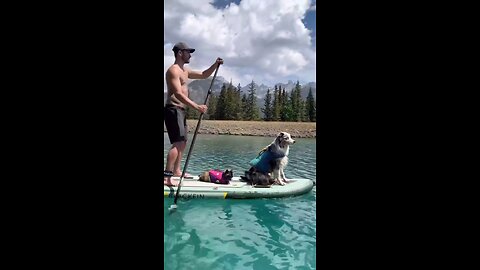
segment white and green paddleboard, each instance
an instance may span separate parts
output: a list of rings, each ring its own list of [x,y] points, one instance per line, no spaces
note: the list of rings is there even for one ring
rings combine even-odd
[[[231,199],[273,198],[301,195],[311,191],[314,185],[314,181],[307,179],[289,179],[288,183],[283,186],[279,185],[273,185],[269,187],[254,187],[248,183],[240,181],[240,177],[233,177],[229,184],[220,184],[198,181],[198,177],[183,177],[182,184],[179,195],[179,199],[204,199],[208,198]],[[177,187],[164,186],[164,198],[174,198],[176,193]],[[179,181],[180,177],[172,177],[173,180]]]

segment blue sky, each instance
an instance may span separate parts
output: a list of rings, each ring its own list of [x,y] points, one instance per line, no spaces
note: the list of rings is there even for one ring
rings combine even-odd
[[[197,49],[192,55],[189,68],[197,70],[202,70],[210,66],[214,61],[216,57],[222,57],[225,62],[218,74],[228,80],[232,80],[234,84],[246,85],[253,80],[259,84],[263,83],[269,85],[299,80],[301,84],[316,81],[316,0],[164,0],[164,67],[165,71],[174,61],[172,51],[173,44],[179,41],[183,41]]]

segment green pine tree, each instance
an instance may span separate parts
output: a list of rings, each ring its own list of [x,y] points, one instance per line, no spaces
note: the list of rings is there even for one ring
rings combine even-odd
[[[213,120],[217,119],[215,117],[216,107],[218,98],[215,94],[211,93],[209,99],[208,104],[208,108],[207,112],[205,116],[205,119]]]
[[[289,110],[288,101],[286,91],[284,86],[283,90],[281,90],[280,95],[281,98],[280,99],[281,108],[280,115],[280,120],[282,121],[286,121],[288,120]]]
[[[306,112],[308,116],[308,121],[312,122],[316,122],[316,103],[314,98],[313,96],[312,89],[311,86],[308,95],[306,99]]]
[[[288,121],[296,121],[297,119],[297,114],[298,110],[297,105],[298,103],[296,99],[296,93],[295,88],[291,90],[289,97],[288,103],[289,113],[287,117]]]
[[[273,96],[272,113],[273,114],[272,117],[273,121],[279,121],[280,119],[280,102],[279,91],[277,85],[275,85]]]
[[[244,93],[242,97],[241,103],[242,111],[241,116],[241,120],[246,120],[247,116],[246,117],[247,103],[247,95]]]
[[[225,98],[225,120],[234,120],[236,117],[236,109],[237,105],[235,97],[235,93],[236,91],[233,86],[231,82],[226,89]]]
[[[298,80],[297,81],[295,88],[295,101],[294,105],[295,111],[295,116],[294,121],[296,121],[298,122],[302,120],[303,110],[301,94],[301,86]]]
[[[267,89],[266,98],[265,96],[264,104],[264,108],[261,109],[264,114],[264,118],[262,118],[266,121],[272,121],[273,119],[272,100],[272,96],[270,92],[270,89]]]
[[[227,85],[223,84],[217,102],[215,113],[215,119],[218,120],[225,120],[226,102],[226,86]]]
[[[242,118],[242,110],[243,110],[242,106],[241,91],[241,87],[240,82],[235,90],[235,109],[234,107],[235,113],[235,120],[241,120]]]
[[[249,85],[248,95],[247,97],[247,101],[246,116],[245,114],[246,119],[251,121],[258,120],[259,118],[259,109],[256,103],[257,98],[256,97],[256,85],[254,81],[252,79],[252,81]]]
[[[198,119],[200,115],[200,112],[199,111],[194,109],[189,106],[187,106],[186,111],[186,118],[189,119]]]
[[[306,116],[307,116],[305,108],[305,104],[306,104],[304,100],[300,100],[300,110],[299,110],[300,112],[299,121],[303,122],[307,122],[308,121]]]

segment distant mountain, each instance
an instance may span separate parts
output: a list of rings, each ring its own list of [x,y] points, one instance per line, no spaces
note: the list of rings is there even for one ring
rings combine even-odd
[[[211,83],[211,78],[203,80],[194,80],[189,84],[190,98],[197,103],[203,104],[205,100],[207,93]],[[262,83],[261,85],[256,84],[257,104],[260,108],[264,106],[264,101],[268,88],[273,95],[274,86],[268,86]],[[221,76],[217,76],[212,87],[212,93],[218,96],[224,83],[229,84],[230,82],[226,80]],[[310,88],[312,88],[312,93],[315,99],[316,97],[316,82],[310,82],[302,86],[301,95],[304,100],[308,95]],[[284,87],[288,94],[295,86],[297,82],[288,81],[288,83],[278,83],[275,85],[281,86],[282,90]],[[242,94],[248,94],[249,85],[241,85]],[[237,87],[239,83],[232,82],[233,86]],[[166,101],[166,93],[164,93],[164,105]]]
[[[189,94],[191,99],[197,103],[203,104],[205,100],[207,93],[212,81],[212,77],[204,80],[195,80],[190,83],[188,87],[189,87]],[[219,95],[222,87],[224,83],[230,84],[228,80],[227,82],[222,76],[217,76],[213,84],[212,89],[212,94]]]
[[[203,104],[205,100],[207,93],[212,81],[212,77],[202,80],[194,80],[190,82],[188,86],[189,90],[189,98],[198,103]],[[224,83],[230,83],[221,76],[217,76],[213,84],[212,89],[212,94],[219,95],[219,94]],[[165,105],[167,95],[168,94],[164,93],[164,103]]]

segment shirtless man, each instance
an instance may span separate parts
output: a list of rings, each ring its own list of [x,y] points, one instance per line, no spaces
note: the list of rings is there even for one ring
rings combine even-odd
[[[218,65],[223,64],[222,58],[217,58],[214,64],[210,67],[202,72],[198,71],[193,71],[184,67],[184,64],[188,64],[192,54],[195,50],[183,42],[180,42],[174,45],[173,50],[175,58],[174,64],[169,67],[166,73],[166,80],[168,91],[166,104],[164,110],[165,124],[171,144],[172,144],[167,156],[167,163],[164,172],[164,185],[173,186],[178,185],[177,181],[172,181],[170,176],[181,176],[182,172],[180,169],[181,161],[183,152],[186,146],[187,136],[187,128],[185,107],[188,106],[199,111],[201,113],[205,113],[208,109],[206,105],[200,105],[189,99],[189,93],[187,85],[188,79],[206,79],[212,74]]]

